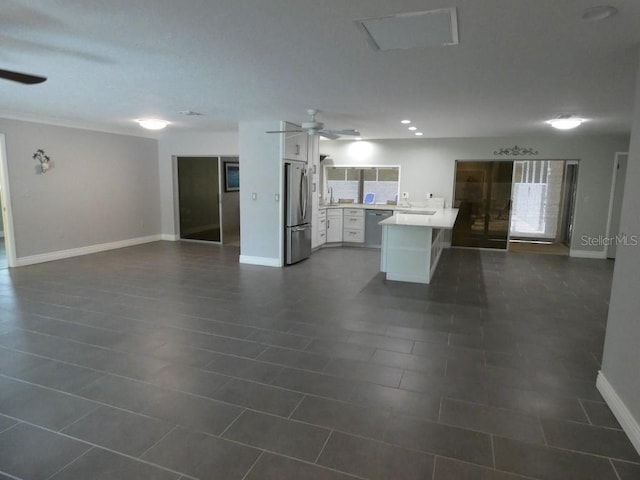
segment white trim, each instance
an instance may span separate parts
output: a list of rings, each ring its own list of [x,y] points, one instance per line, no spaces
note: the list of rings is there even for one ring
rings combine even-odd
[[[3,198],[2,207],[4,210],[0,216],[0,221],[3,225],[3,232],[7,264],[8,268],[16,266],[16,250],[13,215],[8,166],[8,158],[6,150],[5,135],[0,132],[0,184],[1,182],[0,194]]]
[[[17,267],[31,265],[51,261],[86,255],[95,253],[148,243],[162,240],[162,235],[151,235],[153,236],[142,237],[113,242],[88,246],[72,249],[58,251],[24,257],[17,257],[15,265]]]
[[[240,255],[239,259],[239,263],[244,264],[257,265],[261,266],[276,267],[283,267],[279,258],[265,257],[250,256],[244,255]]]
[[[606,250],[594,251],[590,250],[586,250],[570,249],[569,256],[576,258],[599,259],[606,259]]]
[[[160,236],[160,240],[167,241],[177,241],[180,239],[179,235],[175,234],[161,234]]]
[[[596,387],[603,397],[605,401],[629,438],[635,449],[640,453],[640,423],[636,420],[623,401],[609,382],[602,371],[599,371],[596,383]]]

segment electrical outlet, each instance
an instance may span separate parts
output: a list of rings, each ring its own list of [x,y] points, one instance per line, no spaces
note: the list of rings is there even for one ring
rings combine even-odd
[[[403,200],[407,200],[409,197],[409,193],[407,192],[402,192],[401,197]]]

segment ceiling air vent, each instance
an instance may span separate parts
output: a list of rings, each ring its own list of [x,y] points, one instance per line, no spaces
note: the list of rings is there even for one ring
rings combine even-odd
[[[455,8],[447,8],[428,11],[405,13],[388,16],[355,20],[356,25],[366,34],[369,42],[374,49],[381,51],[429,47],[458,44],[457,12]]]

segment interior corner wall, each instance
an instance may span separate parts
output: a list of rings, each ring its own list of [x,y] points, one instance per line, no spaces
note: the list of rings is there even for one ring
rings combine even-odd
[[[146,238],[160,233],[159,177],[157,140],[152,139],[5,119],[0,119],[0,132],[5,135],[7,161],[17,260],[65,251]],[[43,149],[54,165],[46,174],[39,173],[38,162],[31,157],[39,149]]]
[[[625,135],[600,135],[588,136],[573,132],[555,133],[539,137],[407,139],[360,141],[320,141],[320,153],[331,155],[322,162],[322,166],[337,165],[400,165],[400,191],[409,193],[411,202],[425,202],[427,193],[446,198],[446,203],[450,205],[453,197],[455,165],[456,160],[517,160],[534,159],[579,160],[579,173],[577,199],[571,250],[600,258],[607,257],[604,245],[585,244],[583,237],[595,238],[606,235],[614,158],[616,152],[626,152],[629,147],[629,137]],[[539,153],[534,156],[501,156],[494,153],[502,148],[511,148],[515,146],[531,148]]]
[[[640,69],[638,75],[631,138],[620,225],[620,235],[627,238],[627,243],[618,244],[615,263],[601,373],[599,379],[599,388],[640,453],[640,376],[637,371],[640,364],[640,323],[638,315],[640,308],[640,228]]]
[[[177,178],[175,174],[175,163],[174,158],[180,156],[237,156],[239,151],[238,138],[238,132],[163,132],[159,139],[158,147],[159,153],[158,157],[161,203],[161,230],[164,238],[177,238],[179,232],[177,212]]]

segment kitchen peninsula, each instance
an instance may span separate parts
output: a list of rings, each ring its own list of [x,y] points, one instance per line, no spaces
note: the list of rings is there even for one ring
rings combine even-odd
[[[398,213],[380,222],[383,228],[382,235],[381,258],[381,271],[386,273],[386,279],[389,280],[429,284],[437,266],[445,241],[445,232],[452,229],[458,214],[458,208],[443,208],[427,213]]]

